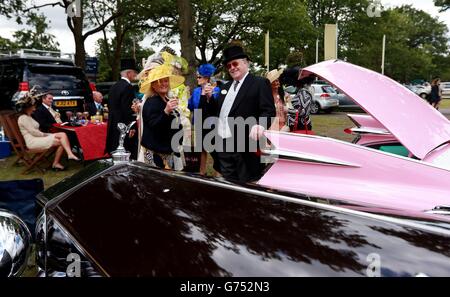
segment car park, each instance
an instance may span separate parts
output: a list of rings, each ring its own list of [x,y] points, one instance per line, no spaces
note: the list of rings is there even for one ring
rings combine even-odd
[[[92,86],[81,68],[75,66],[72,59],[64,56],[57,52],[53,52],[33,50],[21,50],[16,54],[0,55],[0,109],[14,109],[15,102],[20,98],[23,93],[28,91],[34,86],[38,86],[41,90],[50,92],[54,97],[53,108],[59,110],[64,118],[64,111],[84,111],[85,103],[92,101]]]

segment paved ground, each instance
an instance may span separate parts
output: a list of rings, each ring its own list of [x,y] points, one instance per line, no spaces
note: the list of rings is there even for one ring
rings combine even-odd
[[[441,113],[443,113],[445,115],[450,115],[450,109],[440,109]]]

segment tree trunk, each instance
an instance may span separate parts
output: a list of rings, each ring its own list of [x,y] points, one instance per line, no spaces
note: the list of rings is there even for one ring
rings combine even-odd
[[[114,20],[113,25],[114,30],[115,34],[115,45],[113,54],[113,58],[110,65],[112,70],[112,77],[113,81],[114,81],[118,80],[120,76],[119,74],[120,70],[121,50],[122,45],[123,41],[123,28],[122,19],[118,18]],[[118,0],[116,3],[116,9],[120,11],[121,2],[122,1]],[[114,45],[114,40],[112,42]]]
[[[84,42],[84,37],[82,33],[83,27],[82,18],[73,18],[74,31],[73,32],[75,43],[75,64],[79,67],[81,67],[84,71],[85,67],[85,55],[86,57]]]
[[[181,50],[181,54],[187,61],[189,65],[189,72],[186,78],[186,84],[192,89],[196,87],[195,78],[195,70],[196,66],[195,51],[196,46],[193,34],[194,23],[193,8],[192,10],[191,0],[177,0],[177,6],[179,17],[178,24],[180,32]]]
[[[83,19],[84,15],[83,10],[83,5],[80,5],[79,10],[80,16],[76,17],[72,17],[72,22],[73,28],[72,32],[74,36],[75,46],[75,64],[79,67],[81,67],[84,71],[85,67],[85,57],[86,55],[85,48],[84,44],[85,38],[83,35]],[[66,3],[67,8],[69,4]]]

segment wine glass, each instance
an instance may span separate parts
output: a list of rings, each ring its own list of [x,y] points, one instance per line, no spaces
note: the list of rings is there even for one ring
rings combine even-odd
[[[132,107],[133,105],[137,105],[139,106],[142,101],[140,101],[142,100],[138,98],[134,98],[132,101]],[[137,117],[139,113],[137,113],[139,112],[135,113],[132,115]]]
[[[66,111],[66,117],[69,122],[72,122],[74,120],[73,117],[73,112],[71,111]]]
[[[178,99],[176,95],[173,91],[169,91],[167,94],[167,98],[170,102],[170,100]],[[179,113],[180,115],[181,113],[178,106],[176,107],[172,110],[172,114],[176,117],[178,117]]]

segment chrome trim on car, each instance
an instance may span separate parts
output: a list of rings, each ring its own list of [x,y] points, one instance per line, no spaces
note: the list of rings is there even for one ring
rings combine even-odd
[[[262,153],[269,156],[273,156],[279,159],[285,160],[314,163],[326,165],[334,165],[359,168],[359,165],[345,162],[334,159],[324,157],[316,155],[306,154],[291,151],[274,149],[275,150],[262,150]]]
[[[230,189],[254,195],[258,195],[269,198],[304,205],[321,209],[345,214],[349,214],[367,218],[391,223],[398,224],[404,227],[410,227],[430,232],[434,232],[450,236],[450,225],[446,224],[448,227],[441,225],[427,225],[415,222],[405,219],[401,219],[378,214],[369,213],[365,212],[317,202],[303,199],[284,196],[283,194],[276,194],[265,191],[248,188],[231,183],[226,183],[205,179],[201,179],[200,182],[221,188]],[[132,167],[136,167],[150,171],[156,171],[161,174],[172,176],[176,176],[179,178],[197,182],[199,182],[199,177],[190,176],[182,173],[166,171],[162,171],[158,169],[152,168],[140,162],[133,162],[126,165]],[[321,197],[325,199],[327,197]]]
[[[356,128],[351,128],[350,130],[355,133],[363,134],[367,134],[384,135],[391,135],[391,133],[385,129],[370,128],[364,127],[360,127]]]
[[[365,146],[336,139],[318,135],[294,134],[296,133],[279,131],[273,132],[275,131],[269,131],[269,133],[276,134],[282,134],[292,136],[290,137],[317,138],[315,139],[325,138],[329,141],[343,144],[365,150],[368,150],[374,153],[386,155],[394,156],[397,158],[403,159],[412,162],[424,165],[425,166],[431,167],[442,170],[448,171],[448,169],[442,167],[431,163],[420,161],[422,160],[417,160],[399,155],[394,155],[390,153],[375,149]],[[268,137],[269,139],[270,141],[270,137]]]
[[[437,206],[431,210],[425,211],[425,213],[432,214],[445,215],[449,215],[450,217],[450,205],[444,205],[440,206]]]
[[[82,96],[68,96],[64,97],[58,96],[54,96],[53,99],[57,101],[60,100],[81,100],[85,98]]]
[[[31,241],[32,239],[30,231],[24,221],[16,215],[4,209],[0,209],[0,277],[13,277],[20,276],[27,266],[27,262],[31,251]]]

